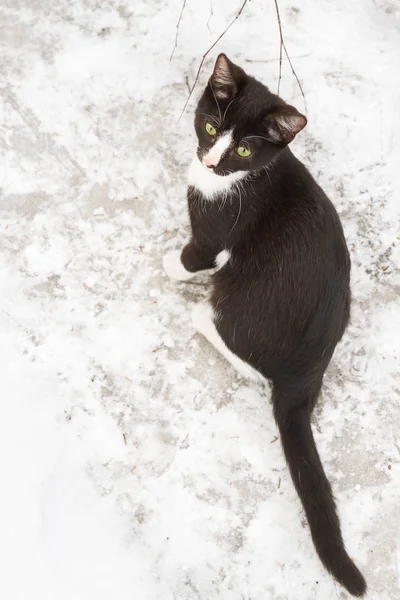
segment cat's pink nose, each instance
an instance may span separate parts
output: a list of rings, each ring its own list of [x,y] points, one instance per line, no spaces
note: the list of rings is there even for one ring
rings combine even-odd
[[[206,156],[205,158],[204,156],[203,162],[208,168],[212,168],[212,167],[216,166],[217,162],[215,158],[212,156]]]

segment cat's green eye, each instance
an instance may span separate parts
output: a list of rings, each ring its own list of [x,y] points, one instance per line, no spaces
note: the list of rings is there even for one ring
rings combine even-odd
[[[247,147],[243,146],[240,146],[237,148],[237,152],[239,156],[245,158],[249,156],[250,156],[251,152]]]
[[[215,136],[217,132],[216,128],[210,123],[208,122],[206,122],[205,127],[206,132],[211,136]]]

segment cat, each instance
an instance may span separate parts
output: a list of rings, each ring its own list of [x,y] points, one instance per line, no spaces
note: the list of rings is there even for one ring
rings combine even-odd
[[[187,196],[192,238],[182,250],[165,254],[163,263],[166,274],[174,279],[186,281],[200,271],[212,274],[212,289],[209,302],[196,304],[192,314],[193,325],[247,378],[271,381],[273,411],[292,479],[305,511],[316,550],[324,566],[352,595],[362,597],[366,591],[366,580],[346,552],[330,484],[323,470],[311,429],[310,416],[319,396],[325,371],[349,321],[350,311],[350,259],[340,220],[333,205],[305,167],[292,153],[288,145],[306,125],[307,118],[221,53],[195,112],[195,129],[198,140],[197,152],[190,167]]]

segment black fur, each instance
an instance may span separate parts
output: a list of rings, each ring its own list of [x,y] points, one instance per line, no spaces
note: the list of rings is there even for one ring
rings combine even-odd
[[[340,220],[333,205],[302,163],[295,158],[287,145],[307,123],[304,117],[223,55],[219,55],[213,75],[196,109],[195,126],[199,141],[198,156],[202,157],[215,141],[204,131],[205,122],[212,122],[220,133],[234,128],[234,145],[223,156],[214,171],[222,177],[237,170],[248,170],[248,176],[225,197],[203,198],[199,190],[189,186],[188,199],[192,236],[180,259],[187,270],[193,272],[213,267],[216,255],[223,249],[231,250],[231,260],[214,275],[211,301],[218,318],[215,326],[228,348],[272,382],[274,415],[280,431],[283,448],[293,481],[306,513],[315,547],[326,569],[354,596],[363,596],[366,590],[365,580],[346,552],[330,484],[324,472],[315,444],[310,424],[310,416],[320,393],[324,373],[349,320],[350,302],[350,260]],[[244,142],[253,151],[249,158],[240,158],[235,148]]]

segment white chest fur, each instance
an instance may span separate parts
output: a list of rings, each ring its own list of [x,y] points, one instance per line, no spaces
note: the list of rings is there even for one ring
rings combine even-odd
[[[226,193],[239,181],[246,175],[246,171],[238,171],[226,176],[221,176],[217,175],[210,169],[209,169],[202,164],[196,154],[189,168],[188,177],[188,184],[194,187],[201,192],[206,199],[211,200],[218,196]]]

